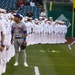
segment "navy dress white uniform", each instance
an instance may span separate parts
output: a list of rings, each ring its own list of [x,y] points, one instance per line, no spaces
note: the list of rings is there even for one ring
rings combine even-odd
[[[33,29],[34,35],[34,40],[35,38],[34,43],[34,44],[38,44],[39,42],[39,25],[38,21],[35,21],[35,24]],[[38,39],[37,40],[37,38],[38,38]]]
[[[10,48],[7,50],[5,56],[6,54],[6,58],[4,59],[6,59],[6,63],[9,62],[9,61],[11,58],[12,57],[15,55],[14,48],[13,44],[12,46],[11,43],[11,25],[12,23],[9,19],[8,15],[6,14],[5,20],[6,20],[4,25],[6,29],[5,40],[4,39],[4,44]],[[8,35],[8,36],[7,37],[7,35]],[[13,50],[12,51],[12,49],[13,49]]]
[[[63,40],[63,43],[67,42],[67,40],[65,38],[67,31],[67,27],[64,23],[63,26],[63,32],[62,36]]]
[[[5,60],[5,50],[1,51],[0,52],[0,75],[3,73],[5,73],[6,69],[6,64],[4,58]],[[2,20],[0,20],[0,48],[1,46],[1,41],[2,39],[1,32],[2,32],[4,36],[5,34],[5,28],[3,22],[2,24]]]
[[[33,25],[29,20],[26,25],[27,29],[27,46],[31,44],[32,40],[31,37],[32,39],[32,35],[31,32],[32,34],[32,29]]]
[[[48,21],[47,21],[44,26],[44,40],[45,38],[44,42],[45,44],[48,43],[48,30],[49,26]]]
[[[12,37],[13,35],[12,40],[14,36],[14,40],[15,54],[15,62],[14,66],[18,66],[18,60],[19,50],[19,46],[21,46],[23,42],[26,42],[26,36],[25,35],[27,34],[27,30],[25,24],[20,20],[21,18],[22,17],[18,14],[14,15],[15,18],[13,19],[18,18],[19,20],[18,24],[17,22],[16,22],[12,24],[12,30],[11,28],[12,35]],[[24,66],[28,66],[26,62],[26,50],[22,50],[23,60],[24,62]]]

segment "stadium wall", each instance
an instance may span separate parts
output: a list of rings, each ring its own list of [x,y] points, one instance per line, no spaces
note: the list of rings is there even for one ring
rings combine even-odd
[[[72,33],[72,30],[73,29],[72,26],[73,24],[72,23],[73,23],[72,18],[73,16],[72,15],[74,13],[72,12],[73,4],[72,3],[52,3],[52,2],[46,2],[47,13],[49,18],[50,16],[53,17],[53,20],[62,20],[65,21],[66,24],[68,28],[68,31],[66,35],[66,37],[72,37],[72,36],[75,37],[75,25],[73,27],[74,27],[73,33]],[[74,17],[75,17],[75,14]],[[74,12],[75,13],[75,12]],[[75,23],[74,23],[75,24]]]
[[[75,37],[75,7],[74,9],[74,39]]]

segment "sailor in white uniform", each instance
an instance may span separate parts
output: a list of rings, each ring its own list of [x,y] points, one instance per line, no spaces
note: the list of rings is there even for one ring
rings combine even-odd
[[[5,50],[3,50],[4,48],[4,40],[5,40],[4,36],[6,32],[5,33],[5,28],[1,18],[0,19],[0,75],[3,73],[5,73],[6,69],[5,54]]]

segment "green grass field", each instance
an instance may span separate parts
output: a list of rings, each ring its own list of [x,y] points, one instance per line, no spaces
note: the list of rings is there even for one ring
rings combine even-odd
[[[21,53],[20,51],[19,60],[19,65],[20,66],[16,67],[13,66],[14,62],[14,56],[9,63],[7,65],[7,69],[5,74],[2,75],[36,75],[34,70],[34,66],[36,66],[40,69],[39,70],[40,75],[75,75],[75,46],[72,47],[72,50],[69,50],[67,44],[52,45],[45,44],[47,45],[38,45],[28,46],[26,50],[27,54],[27,60],[29,67],[25,67],[23,66],[23,62]]]

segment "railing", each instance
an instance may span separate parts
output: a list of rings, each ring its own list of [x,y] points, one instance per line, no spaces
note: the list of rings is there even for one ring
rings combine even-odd
[[[72,3],[74,1],[72,0],[42,0],[47,2],[50,1],[55,2],[59,2],[66,3],[64,2],[68,3]]]

